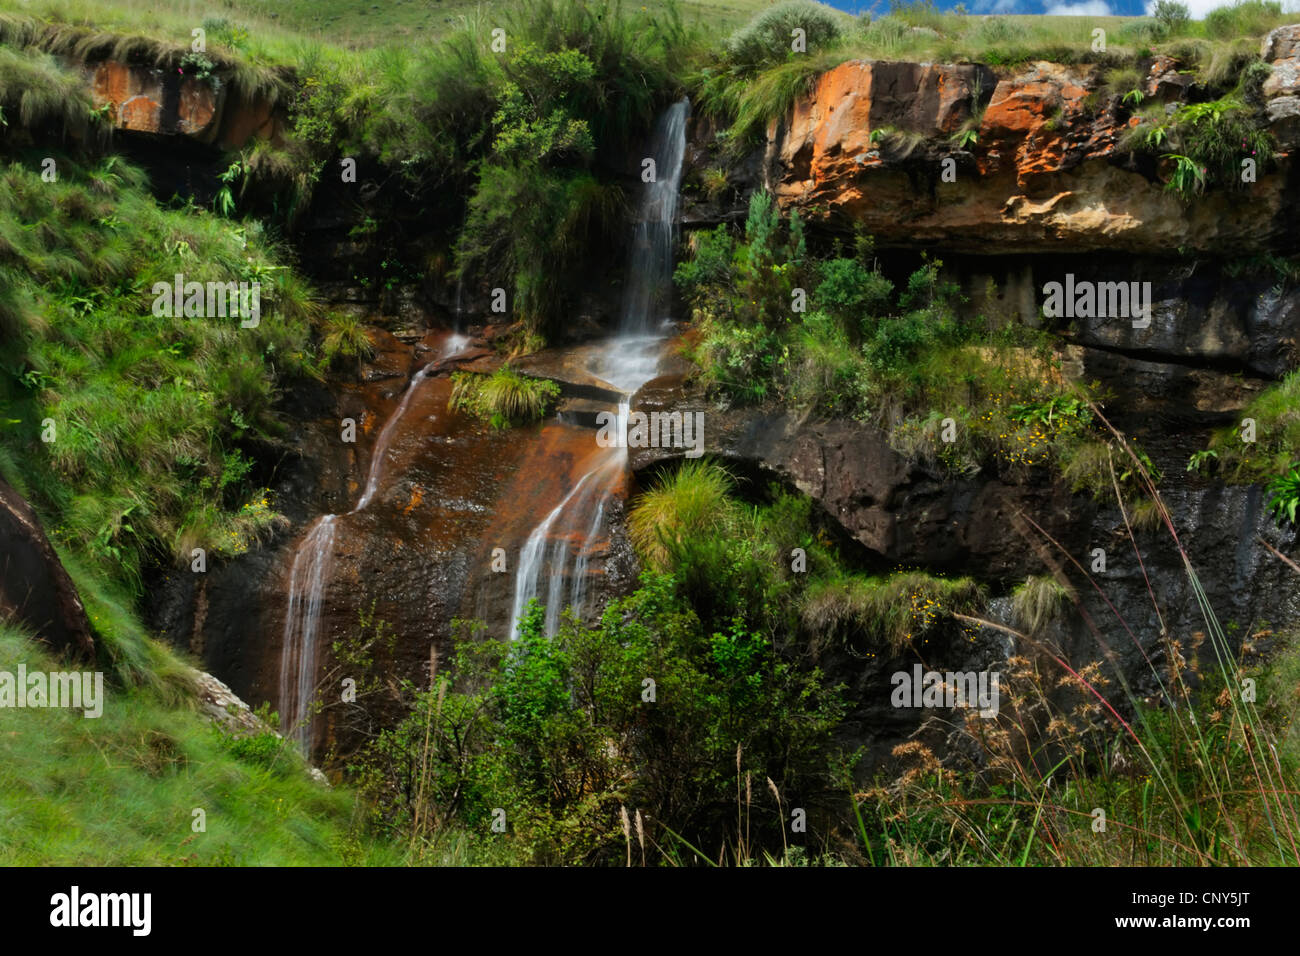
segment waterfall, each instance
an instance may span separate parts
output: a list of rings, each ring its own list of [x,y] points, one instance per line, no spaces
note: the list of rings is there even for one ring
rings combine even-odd
[[[325,588],[329,580],[339,515],[329,514],[317,519],[296,549],[290,575],[289,592],[283,631],[279,683],[279,702],[281,725],[306,753],[312,742],[310,707],[314,699],[316,678],[319,666],[319,635]],[[437,356],[412,377],[396,409],[382,428],[373,450],[363,493],[349,515],[358,513],[370,505],[378,489],[391,442],[397,425],[420,387],[437,365],[463,351],[469,340],[465,335],[453,334],[447,338]]]
[[[310,748],[312,719],[308,711],[314,696],[319,651],[318,636],[324,588],[332,561],[337,515],[322,516],[311,528],[296,552],[291,572],[289,598],[283,633],[279,688],[281,724],[305,752]]]
[[[625,394],[617,410],[618,435],[625,434],[631,396],[657,373],[663,341],[657,319],[665,319],[670,298],[679,183],[684,155],[689,102],[685,99],[669,108],[657,121],[651,146],[656,176],[646,184],[633,231],[625,284],[620,332],[597,351],[590,372]],[[590,561],[612,500],[626,471],[627,449],[622,443],[604,450],[565,498],[532,530],[521,552],[515,577],[510,636],[517,637],[519,621],[529,600],[542,597],[542,580],[546,576],[546,633],[554,634],[565,606],[581,615],[585,610],[591,575]]]
[[[689,101],[684,99],[668,109],[657,122],[652,143],[655,178],[646,183],[633,236],[626,275],[621,328],[624,333],[647,332],[653,325],[655,319],[664,317],[669,302],[679,187],[685,148],[686,123],[689,115]]]

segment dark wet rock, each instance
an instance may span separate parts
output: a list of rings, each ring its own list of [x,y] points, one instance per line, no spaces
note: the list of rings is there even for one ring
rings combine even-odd
[[[0,479],[0,614],[31,632],[35,638],[55,651],[90,660],[96,655],[96,642],[84,607],[70,578],[50,543],[33,509],[11,486]]]
[[[1076,667],[1097,660],[1144,696],[1158,692],[1158,681],[1147,661],[1163,661],[1165,635],[1179,640],[1185,650],[1200,641],[1207,661],[1213,661],[1208,626],[1183,560],[1185,554],[1231,642],[1263,627],[1286,629],[1300,627],[1300,594],[1293,572],[1267,550],[1264,540],[1288,554],[1297,547],[1295,530],[1279,530],[1264,512],[1265,494],[1260,487],[1229,487],[1188,476],[1181,466],[1167,468],[1161,490],[1179,537],[1176,543],[1164,528],[1129,532],[1119,509],[1073,493],[1044,471],[1007,478],[992,472],[963,478],[933,471],[896,453],[879,430],[859,422],[803,420],[780,408],[717,408],[675,375],[650,381],[633,400],[634,411],[701,411],[705,416],[705,450],[727,464],[752,494],[771,480],[809,495],[836,536],[859,547],[849,549],[868,571],[905,567],[976,579],[993,597],[1004,596],[1028,576],[1049,574],[1069,582],[1079,597],[1079,609],[1056,628],[1054,641]],[[981,670],[1005,660],[1004,636],[990,632],[978,648],[943,631],[897,661],[880,659],[881,648],[831,645],[824,653],[827,673],[851,686],[851,739],[868,747],[868,767],[886,758],[892,746],[920,732],[920,716],[890,706],[888,675],[920,658],[938,670]],[[683,460],[683,449],[631,449],[631,467],[644,476]],[[1105,570],[1093,572],[1098,548],[1105,554]],[[1156,374],[1162,388],[1176,380]],[[938,749],[945,741],[921,734]]]
[[[517,361],[514,366],[524,374],[532,377],[549,379],[558,383],[565,397],[617,404],[624,394],[617,388],[588,371],[592,364],[592,350],[586,346],[562,350],[550,349],[527,356]]]

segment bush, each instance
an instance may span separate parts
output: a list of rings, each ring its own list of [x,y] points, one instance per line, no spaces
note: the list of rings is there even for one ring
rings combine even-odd
[[[1167,188],[1188,199],[1212,186],[1239,189],[1246,187],[1241,178],[1242,159],[1253,158],[1261,171],[1274,160],[1274,139],[1245,101],[1240,89],[1215,101],[1180,105],[1170,115],[1158,108],[1143,117],[1144,121],[1128,133],[1127,146],[1167,157],[1173,164]],[[1251,79],[1248,72],[1241,75],[1241,84]]]
[[[887,311],[893,292],[893,285],[885,276],[867,269],[858,259],[835,258],[819,263],[817,269],[821,281],[814,291],[813,298],[818,307],[827,310],[841,322],[846,330],[860,330],[859,334],[866,335],[874,325],[874,318]]]
[[[412,697],[408,718],[394,731],[385,732],[353,762],[376,803],[376,820],[393,832],[434,840],[450,826],[487,832],[494,807],[505,809],[508,832],[499,838],[509,859],[546,864],[622,863],[632,851],[631,817],[636,818],[644,860],[689,863],[695,846],[728,842],[731,859],[747,859],[756,847],[780,848],[784,818],[759,782],[769,778],[785,800],[811,807],[832,784],[836,755],[832,734],[845,709],[837,688],[829,688],[818,670],[801,666],[766,636],[737,623],[711,632],[678,597],[672,577],[645,574],[637,591],[607,608],[598,626],[586,628],[567,618],[553,638],[545,637],[543,607],[532,602],[512,643],[460,641],[452,681],[441,677],[432,690]],[[759,808],[747,835],[736,830],[737,787],[750,790],[743,813]],[[646,675],[654,675],[654,703],[647,698]]]
[[[727,43],[728,55],[736,65],[747,71],[755,71],[784,61],[791,56],[799,55],[792,49],[794,29],[804,30],[805,52],[812,54],[824,52],[843,38],[840,22],[835,14],[820,4],[804,0],[787,0],[761,12],[747,25],[734,33]]]
[[[1177,0],[1156,0],[1153,14],[1155,19],[1166,35],[1174,36],[1183,33],[1190,22],[1190,11],[1187,5]]]

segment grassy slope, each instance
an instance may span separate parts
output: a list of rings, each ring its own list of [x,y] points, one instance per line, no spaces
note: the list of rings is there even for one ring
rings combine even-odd
[[[104,645],[103,660],[94,666],[105,673],[105,702],[99,719],[66,709],[5,709],[0,726],[0,865],[302,865],[383,864],[399,862],[399,854],[387,845],[354,835],[354,797],[348,790],[330,790],[310,780],[298,755],[283,747],[262,758],[240,757],[206,717],[195,711],[182,664],[170,652],[146,636],[134,618],[108,587],[72,560],[68,563]],[[55,660],[16,629],[0,623],[0,670],[15,673],[20,660],[30,671],[84,669]],[[195,808],[206,811],[206,832],[192,831]]]
[[[178,40],[188,40],[189,30],[211,17],[225,17],[247,26],[252,44],[273,46],[296,35],[322,39],[348,46],[427,41],[447,33],[464,18],[491,20],[492,9],[511,5],[512,0],[391,0],[378,5],[368,0],[182,0],[162,8],[153,0],[2,0],[0,9],[45,18],[92,24],[104,30],[134,30],[152,34],[173,32]],[[681,7],[688,21],[697,17],[723,34],[743,25],[757,12],[773,4],[774,0],[682,0]],[[647,5],[662,6],[662,0],[647,0]],[[626,9],[634,9],[640,4],[627,2]]]

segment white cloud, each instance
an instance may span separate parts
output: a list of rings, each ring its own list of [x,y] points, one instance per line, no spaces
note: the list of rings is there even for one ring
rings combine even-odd
[[[1053,4],[1047,7],[1044,14],[1052,16],[1111,16],[1112,12],[1105,0],[1081,0],[1081,2],[1071,3],[1066,2]]]
[[[1193,19],[1203,19],[1207,13],[1220,7],[1232,5],[1233,0],[1181,0],[1189,9],[1190,14]],[[1290,12],[1300,11],[1300,3],[1295,0],[1283,0],[1283,11]],[[1155,0],[1148,0],[1145,6],[1146,15],[1153,15],[1155,7]]]

